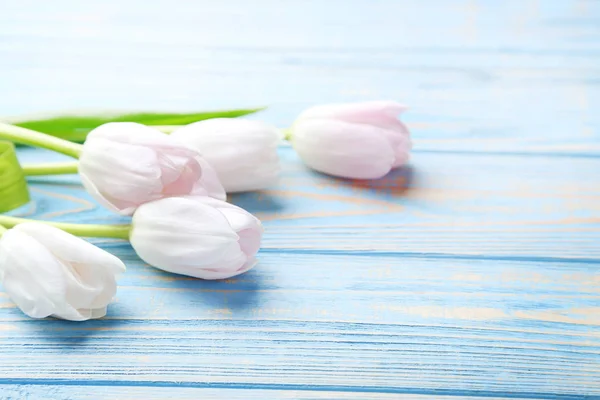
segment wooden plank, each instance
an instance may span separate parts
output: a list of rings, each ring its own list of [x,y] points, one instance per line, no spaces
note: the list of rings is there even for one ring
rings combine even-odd
[[[600,261],[600,187],[597,183],[600,169],[600,158],[566,158],[546,156],[524,157],[508,155],[491,157],[485,154],[414,153],[410,168],[399,170],[378,181],[352,181],[336,179],[309,171],[289,146],[281,149],[283,173],[278,185],[266,191],[232,196],[231,201],[257,214],[264,222],[266,229],[263,246],[266,251],[342,252],[396,254],[411,257],[433,256],[438,257],[458,256],[463,257],[524,259],[554,259]],[[95,222],[124,221],[98,207],[72,176],[52,181],[60,185],[37,183],[32,193],[36,203],[20,211],[21,215],[33,214],[41,218],[66,221]],[[34,151],[24,151],[19,154],[24,162],[40,156]]]
[[[130,268],[121,281],[117,303],[110,307],[108,319],[77,324],[54,320],[34,321],[23,316],[4,295],[0,297],[0,380],[1,384],[141,385],[209,387],[214,386],[266,389],[362,391],[388,393],[486,395],[501,397],[507,392],[523,398],[556,395],[600,395],[600,309],[599,274],[596,264],[465,260],[424,260],[370,256],[263,254],[258,268],[240,277],[220,282],[207,282],[168,274],[140,265],[126,248],[110,248],[125,260]]]
[[[155,400],[169,398],[183,400],[195,400],[199,399],[208,400],[226,399],[231,400],[265,400],[319,400],[334,399],[385,400],[390,399],[413,400],[432,400],[446,397],[440,394],[432,395],[367,393],[334,392],[290,390],[217,389],[145,387],[74,386],[34,385],[0,385],[0,392],[5,400],[45,400],[49,399],[90,400],[104,399],[121,400]],[[452,395],[451,400],[506,400],[509,398],[491,397],[465,397]]]
[[[185,2],[174,8],[169,1],[118,3],[114,0],[92,5],[62,0],[48,7],[18,1],[4,6],[0,19],[0,53],[3,81],[0,109],[4,115],[57,109],[86,108],[206,109],[268,105],[270,109],[256,118],[287,127],[304,107],[317,103],[391,98],[408,103],[412,110],[405,116],[415,135],[416,149],[435,149],[536,152],[600,153],[599,115],[595,112],[600,94],[600,30],[600,4],[595,1],[576,0],[554,1],[521,0],[505,1],[418,1],[354,0],[350,6],[345,0],[282,2],[272,0],[212,2],[206,1]],[[235,21],[236,30],[222,29]]]
[[[189,110],[269,105],[269,110],[254,117],[285,128],[304,107],[317,103],[393,98],[411,105],[405,118],[414,134],[415,154],[410,167],[368,184],[329,178],[306,170],[288,147],[280,150],[285,169],[279,185],[260,193],[231,196],[231,200],[262,217],[266,230],[260,264],[248,274],[220,282],[206,282],[162,273],[144,266],[125,243],[113,241],[94,241],[125,260],[129,269],[120,282],[118,298],[106,319],[77,324],[54,320],[34,321],[23,316],[2,292],[0,296],[0,398],[308,398],[546,398],[600,398],[600,209],[600,145],[598,103],[600,92],[600,2],[584,0],[430,1],[405,0],[183,1],[174,6],[166,0],[88,3],[60,0],[47,5],[27,1],[4,3],[0,15],[0,114],[14,114],[77,107]],[[34,202],[16,213],[60,221],[127,222],[97,207],[73,177],[32,181]],[[24,150],[19,155],[25,161],[59,160],[48,153]]]

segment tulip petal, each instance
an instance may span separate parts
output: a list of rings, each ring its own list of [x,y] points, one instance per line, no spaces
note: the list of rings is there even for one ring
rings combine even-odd
[[[241,251],[249,257],[253,257],[258,252],[260,248],[262,232],[262,227],[259,220],[247,212],[241,209],[225,208],[219,209],[227,219],[233,230],[237,232],[239,238],[238,241]]]
[[[237,243],[238,237],[230,228],[228,223],[223,214],[214,208],[192,200],[183,198],[168,198],[141,205],[134,215],[132,223],[133,227],[130,239],[132,245],[140,257],[148,263],[162,269],[172,272],[177,272],[174,266],[191,266],[217,262],[229,250],[231,243]]]
[[[375,179],[380,178],[388,173],[395,161],[395,153],[391,146],[384,130],[375,126],[353,124],[337,120],[315,119],[298,122],[294,127],[293,146],[306,164],[317,171],[346,178],[367,179]]]
[[[180,154],[176,151],[170,152],[166,150],[163,154],[158,154],[159,162],[161,166],[161,179],[163,186],[162,193],[168,195],[182,195],[189,194],[192,190],[194,186],[202,176],[203,171],[200,164],[193,154]]]
[[[90,178],[85,173],[80,170],[79,174],[81,182],[86,191],[92,197],[108,210],[125,215],[132,215],[137,205],[130,202],[126,202],[111,198],[102,193]]]
[[[2,260],[0,266],[3,271],[3,286],[10,297],[24,313],[33,318],[43,318],[51,315],[64,298],[67,287],[61,277],[62,266],[53,256],[48,249],[31,237],[24,233],[17,230],[11,229],[0,238],[0,252]]]
[[[160,200],[140,206],[134,215],[131,236],[131,244],[142,259],[153,266],[171,272],[206,279],[220,279],[236,275],[252,267],[249,263],[259,249],[262,232],[262,227],[259,220],[239,207],[213,198],[198,196],[188,196],[180,198],[170,198]]]
[[[170,196],[176,196],[196,193],[225,199],[225,192],[216,175],[207,162],[203,160],[197,151],[155,129],[134,123],[110,123],[98,127],[90,133],[85,143],[80,159],[79,171],[82,181],[88,193],[110,209],[129,216],[140,204]]]
[[[116,257],[98,248],[83,240],[51,226],[33,222],[18,225],[4,234],[0,239],[0,269],[4,287],[9,295],[24,313],[35,318],[42,318],[51,315],[68,320],[81,321],[100,316],[114,296],[116,289],[115,275],[125,270],[123,263]]]
[[[232,119],[223,118],[197,122],[180,128],[173,132],[171,136],[200,152],[203,156],[214,168],[223,186],[227,192],[236,192],[263,189],[275,183],[280,170],[277,146],[281,139],[281,134],[277,129],[262,122],[240,119]]]
[[[98,139],[86,143],[80,161],[79,170],[82,182],[91,195],[100,194],[102,203],[109,202],[115,209],[133,209],[143,199],[150,200],[158,197],[163,188],[161,180],[161,168],[155,151],[148,148],[123,144],[116,145],[108,140]]]
[[[405,165],[408,161],[410,157],[410,152],[412,145],[410,138],[408,136],[403,138],[400,142],[395,148],[395,161],[392,168],[396,168]]]
[[[202,158],[198,157],[197,160],[202,170],[202,176],[199,181],[198,180],[189,194],[194,195],[208,196],[216,199],[226,201],[226,192],[218,177],[216,172],[208,162]]]
[[[48,225],[32,222],[18,224],[11,231],[23,232],[47,248],[50,249],[53,255],[67,262],[93,266],[95,268],[107,269],[114,274],[125,272],[125,266],[121,260],[117,257],[80,238]]]
[[[321,105],[312,107],[306,110],[298,116],[298,121],[313,119],[334,119],[347,122],[368,124],[378,126],[384,128],[391,128],[390,123],[397,120],[398,115],[407,109],[407,107],[399,103],[391,101],[372,101],[370,102],[331,104]]]

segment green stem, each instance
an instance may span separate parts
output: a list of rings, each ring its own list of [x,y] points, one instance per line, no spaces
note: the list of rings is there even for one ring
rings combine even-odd
[[[292,138],[292,129],[290,128],[284,128],[280,130],[282,131],[284,135],[284,139],[287,141],[291,142]]]
[[[24,205],[30,200],[29,192],[25,175],[17,158],[14,143],[0,140],[0,212],[6,212]]]
[[[0,237],[7,231],[9,230],[2,225],[0,225]]]
[[[72,174],[76,174],[78,171],[78,164],[77,160],[72,162],[48,163],[41,163],[27,164],[23,165],[22,169],[26,176],[54,175]]]
[[[31,146],[44,148],[50,150],[78,159],[81,152],[82,145],[39,132],[24,128],[0,122],[0,139],[5,139],[13,142]]]
[[[57,228],[76,236],[91,237],[112,238],[128,240],[131,227],[131,225],[107,225],[81,224],[65,223],[27,219],[2,215],[0,215],[0,225],[10,228],[21,223],[30,222],[34,222],[43,223]]]

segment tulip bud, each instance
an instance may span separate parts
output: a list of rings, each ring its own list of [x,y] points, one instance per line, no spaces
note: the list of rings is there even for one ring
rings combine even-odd
[[[292,127],[292,144],[307,166],[324,173],[345,178],[366,179],[375,179],[383,177],[392,169],[403,165],[408,161],[411,144],[409,131],[405,125],[396,118],[406,108],[398,103],[386,101],[323,105],[310,108],[302,113]]]
[[[222,279],[234,276],[245,272],[254,266],[256,262],[255,256],[259,249],[262,235],[262,227],[259,220],[244,210],[231,204],[206,197],[193,197],[177,198],[173,197],[147,203],[139,207],[133,216],[130,242],[139,257],[152,266],[170,272],[205,279]]]
[[[184,195],[205,195],[225,200],[224,190],[211,166],[194,150],[155,129],[140,124],[123,122],[105,124],[91,131],[84,145],[80,158],[79,171],[82,182],[88,193],[104,206],[123,215],[130,215],[141,204],[166,197]]]
[[[196,122],[180,128],[173,132],[171,136],[199,151],[215,170],[222,184],[227,192],[240,192],[264,189],[276,182],[280,169],[277,147],[281,137],[277,129],[262,122],[233,118],[218,118]]]
[[[9,296],[24,313],[33,318],[43,318],[50,315],[67,320],[80,321],[103,317],[107,311],[107,306],[112,300],[116,292],[116,275],[125,271],[125,266],[118,258],[83,240],[56,228],[35,222],[21,224],[5,232],[0,238],[0,280]]]

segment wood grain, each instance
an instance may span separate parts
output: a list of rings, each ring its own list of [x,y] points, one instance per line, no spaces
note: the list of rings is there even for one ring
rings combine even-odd
[[[3,76],[0,115],[77,108],[126,108],[186,110],[269,105],[269,111],[256,117],[287,127],[303,108],[316,103],[390,98],[405,102],[412,108],[407,117],[416,137],[416,148],[501,151],[555,151],[599,154],[599,115],[593,112],[600,96],[600,30],[600,4],[594,0],[421,1],[355,0],[349,5],[346,0],[277,0],[179,1],[176,8],[167,0],[152,1],[133,0],[123,4],[114,0],[85,5],[73,0],[56,0],[49,7],[30,0],[4,3],[0,19],[0,56]]]
[[[553,394],[600,394],[599,278],[596,266],[579,263],[557,263],[424,260],[362,256],[263,254],[258,268],[238,278],[217,282],[206,282],[164,273],[139,264],[128,248],[119,247],[110,249],[125,260],[130,269],[121,281],[117,303],[110,308],[108,319],[77,324],[60,321],[33,321],[23,316],[4,296],[0,298],[0,349],[3,355],[0,383],[29,384],[33,382],[58,384],[172,386],[210,387],[211,383],[234,387],[359,391],[401,393],[486,394],[500,396],[507,391],[525,399]]]
[[[6,400],[18,400],[22,399],[37,400],[52,398],[90,400],[95,400],[99,398],[109,398],[115,400],[151,400],[169,398],[173,395],[173,388],[115,387],[105,386],[101,387],[75,386],[16,385],[14,386],[0,385],[0,391]],[[177,393],[177,399],[186,400],[193,400],[200,399],[213,400],[226,398],[232,400],[260,399],[287,400],[291,399],[298,400],[355,399],[366,400],[391,399],[414,400],[425,400],[440,399],[439,395],[386,394],[378,393],[358,393],[331,391],[327,392],[319,391],[273,390],[223,389],[178,388]],[[497,400],[505,400],[509,398],[491,397],[476,397],[452,396],[452,400],[482,400],[486,399]]]
[[[596,184],[600,175],[600,158],[564,158],[548,156],[525,157],[509,155],[491,157],[487,154],[415,153],[408,168],[396,171],[377,181],[350,181],[336,179],[309,171],[290,147],[281,147],[280,154],[284,166],[279,185],[265,191],[231,196],[230,200],[256,214],[263,220],[266,230],[262,248],[267,251],[324,252],[341,252],[395,254],[407,257],[446,257],[579,260],[595,263],[600,262],[600,185]],[[93,223],[124,221],[98,207],[77,182],[76,176],[39,181],[32,194],[41,208],[34,210],[40,218],[64,221],[77,221]],[[20,155],[24,162],[34,159],[38,153],[24,150]],[[18,214],[25,215],[32,213],[31,205]]]
[[[600,114],[600,2],[592,0],[421,1],[413,0],[284,0],[170,1],[87,2],[61,0],[45,3],[24,0],[0,5],[0,115],[8,115],[76,108],[194,110],[270,106],[252,118],[288,127],[301,110],[313,104],[391,98],[411,106],[405,118],[413,134],[415,147],[411,165],[374,182],[336,180],[307,170],[289,146],[280,148],[283,170],[280,183],[266,191],[232,196],[229,200],[262,217],[266,230],[258,267],[242,276],[218,282],[207,282],[164,273],[143,264],[125,242],[94,239],[95,243],[122,258],[128,267],[106,319],[81,323],[29,319],[0,291],[0,399],[397,399],[567,399],[600,398]],[[106,223],[128,221],[99,208],[80,186],[77,176],[30,179],[33,201],[13,214],[49,220]],[[65,158],[46,152],[22,148],[18,155],[23,162],[59,161]]]

